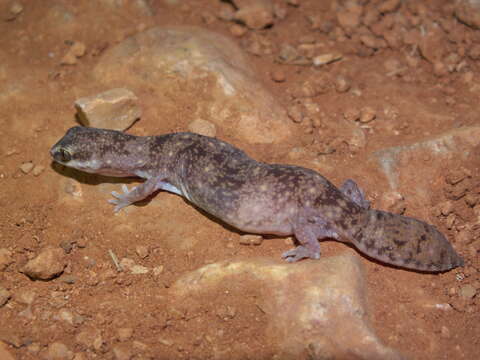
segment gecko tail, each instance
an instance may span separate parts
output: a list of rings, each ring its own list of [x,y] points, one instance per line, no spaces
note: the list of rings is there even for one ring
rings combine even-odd
[[[356,238],[354,243],[361,251],[378,260],[401,267],[428,272],[437,272],[446,271],[464,265],[462,257],[458,255],[451,244],[441,232],[434,226],[420,220],[383,211],[373,209],[368,211],[366,224],[362,232],[362,236]]]

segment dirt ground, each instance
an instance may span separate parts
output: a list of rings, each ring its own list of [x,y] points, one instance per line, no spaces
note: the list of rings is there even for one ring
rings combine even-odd
[[[184,273],[216,261],[262,256],[276,258],[292,245],[282,239],[264,241],[259,247],[239,244],[240,234],[215,222],[173,194],[157,193],[167,204],[168,213],[150,214],[148,202],[142,205],[142,217],[151,217],[148,226],[123,225],[106,201],[107,191],[97,191],[103,178],[76,174],[81,189],[59,187],[61,174],[52,166],[48,150],[75,123],[74,101],[95,87],[87,76],[103,52],[136,32],[158,25],[195,25],[229,36],[246,51],[259,79],[289,111],[295,133],[288,142],[270,146],[235,143],[258,160],[311,166],[312,162],[289,156],[293,148],[303,148],[312,160],[333,164],[321,173],[338,185],[350,177],[360,182],[374,207],[386,206],[381,196],[389,189],[386,179],[366,163],[373,152],[394,146],[406,145],[459,128],[480,125],[478,114],[480,54],[480,31],[460,14],[453,1],[327,1],[304,0],[274,1],[274,19],[263,29],[252,29],[232,20],[233,6],[228,2],[209,0],[173,1],[147,1],[149,11],[136,9],[133,1],[102,12],[91,1],[2,1],[0,11],[0,247],[9,251],[13,262],[0,271],[0,284],[12,297],[0,310],[0,338],[14,359],[36,359],[42,357],[50,343],[61,343],[77,355],[76,359],[169,359],[242,358],[253,350],[264,358],[274,354],[272,344],[264,343],[265,320],[251,311],[256,293],[245,293],[246,284],[226,284],[230,294],[211,294],[194,313],[170,305],[165,293],[171,283]],[[362,257],[366,269],[372,326],[384,343],[414,359],[477,359],[480,346],[480,170],[480,147],[465,148],[465,157],[454,157],[440,166],[442,176],[431,179],[428,205],[409,196],[418,183],[414,172],[400,190],[406,199],[389,210],[424,219],[439,227],[465,259],[466,266],[441,274],[426,274],[389,267]],[[62,276],[48,281],[33,281],[18,271],[46,245],[61,246],[68,254],[68,264]],[[176,252],[161,246],[162,230],[155,227],[155,216],[167,216],[173,227],[187,218],[192,227],[178,230],[179,236],[197,236],[194,248]],[[161,120],[149,117],[149,109],[129,132],[147,134],[188,129],[183,115],[190,104],[179,104],[178,114]],[[117,272],[107,250],[157,270],[157,275],[141,276]],[[61,25],[51,28],[45,15],[53,3],[69,10],[76,17],[74,33]],[[340,125],[344,118],[361,124],[367,138],[354,142]],[[322,244],[323,257],[344,252],[346,245],[328,240]],[[87,48],[69,64],[62,64],[62,58],[76,41]],[[313,58],[326,53],[337,61],[321,66],[312,65]],[[308,116],[308,106],[313,103],[321,107],[321,122]],[[64,202],[64,193],[82,192],[81,200]],[[419,176],[428,176],[430,159],[425,159],[425,166],[418,170]],[[78,328],[87,321],[89,325],[79,341]],[[126,340],[134,347],[134,354],[123,344]],[[224,133],[219,129],[217,136],[229,142]],[[298,103],[306,114],[298,115]],[[22,8],[11,8],[12,3],[22,4]],[[291,57],[286,43],[295,50]]]

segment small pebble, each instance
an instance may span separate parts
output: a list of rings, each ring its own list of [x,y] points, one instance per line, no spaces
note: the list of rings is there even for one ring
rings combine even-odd
[[[362,123],[366,123],[370,122],[376,118],[376,112],[373,108],[369,107],[365,107],[361,109],[360,114],[359,121]]]
[[[118,338],[121,342],[129,340],[132,337],[133,333],[133,328],[120,328],[117,330]]]
[[[466,284],[466,285],[461,286],[459,290],[459,296],[465,299],[471,299],[476,295],[476,291],[475,287],[470,284]]]
[[[315,56],[312,60],[314,66],[320,66],[325,65],[331,63],[335,61],[341,60],[343,56],[340,54],[323,54],[321,55]]]
[[[446,326],[442,326],[441,329],[441,336],[444,338],[450,338],[450,331]]]
[[[346,92],[350,89],[351,85],[350,81],[348,79],[341,75],[340,75],[336,77],[335,82],[335,88],[337,92],[342,93]]]
[[[248,234],[246,235],[242,235],[240,238],[239,243],[243,245],[260,245],[263,241],[263,237],[259,235]]]
[[[38,294],[34,291],[29,289],[20,289],[22,290],[17,290],[15,294],[14,293],[14,298],[15,302],[29,306],[29,305],[33,304],[34,301],[37,295]]]
[[[153,274],[156,276],[160,275],[163,271],[164,270],[164,266],[162,265],[158,266],[157,266],[153,268]]]
[[[248,30],[246,27],[239,24],[232,24],[229,29],[231,34],[236,37],[241,37],[246,34]]]
[[[293,122],[298,123],[302,122],[302,121],[304,117],[304,110],[302,105],[300,104],[294,104],[290,106],[289,106],[287,110],[287,113],[289,117]]]
[[[344,111],[343,115],[345,119],[352,122],[358,120],[360,117],[360,112],[358,109],[354,108],[349,108]]]
[[[139,245],[137,246],[136,246],[135,250],[138,256],[143,259],[149,256],[149,250],[147,246]]]
[[[28,174],[34,167],[34,166],[33,162],[25,162],[20,166],[20,170],[25,174]]]
[[[45,169],[45,167],[41,165],[35,165],[33,169],[32,175],[33,174],[35,176],[39,176]]]
[[[283,82],[286,80],[286,76],[284,71],[281,69],[274,69],[271,73],[271,79],[276,82]]]

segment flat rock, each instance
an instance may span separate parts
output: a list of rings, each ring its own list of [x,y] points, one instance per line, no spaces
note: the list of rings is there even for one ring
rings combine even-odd
[[[81,98],[75,101],[75,106],[77,110],[77,116],[80,122],[85,126],[123,131],[129,128],[135,121],[141,117],[142,111],[138,104],[138,99],[133,92],[124,88],[116,88],[89,97]]]
[[[53,248],[49,247],[42,250],[36,257],[29,261],[26,264],[21,271],[32,279],[35,280],[49,280],[61,274],[66,266],[66,260],[64,250],[60,248]]]
[[[429,200],[432,179],[436,179],[443,178],[444,174],[442,173],[446,161],[451,160],[457,161],[466,159],[474,147],[480,145],[480,126],[471,126],[467,127],[457,128],[444,133],[412,144],[387,148],[376,152],[371,157],[371,161],[376,162],[380,170],[386,177],[389,183],[391,190],[396,191],[399,189],[410,189],[415,192],[415,196],[420,202]],[[415,174],[415,189],[411,188],[412,174]]]
[[[317,261],[305,261],[294,264],[285,264],[263,259],[214,263],[184,275],[175,282],[170,290],[173,298],[194,298],[204,292],[221,293],[222,284],[240,282],[244,285],[257,282],[255,289],[262,289],[257,303],[267,316],[268,327],[265,332],[270,339],[269,343],[278,344],[276,351],[279,359],[297,359],[302,354],[308,351],[314,359],[344,359],[348,358],[363,359],[402,359],[401,355],[383,345],[368,324],[365,291],[365,281],[361,265],[356,255],[349,254],[340,256],[323,258]],[[254,282],[241,282],[244,276],[252,277]],[[260,355],[251,353],[247,358],[256,358]]]
[[[151,113],[150,118],[159,119],[176,116],[182,110],[180,104],[188,104],[188,111],[184,111],[181,116],[184,126],[196,119],[201,118],[222,127],[224,133],[250,143],[278,143],[284,141],[291,133],[290,125],[285,111],[255,77],[242,50],[231,40],[219,34],[199,28],[191,27],[155,27],[130,37],[106,51],[95,68],[93,74],[96,80],[113,87],[126,86],[137,93],[145,93],[145,89],[152,89],[153,96],[146,94],[142,99]],[[195,106],[191,106],[193,97]]]

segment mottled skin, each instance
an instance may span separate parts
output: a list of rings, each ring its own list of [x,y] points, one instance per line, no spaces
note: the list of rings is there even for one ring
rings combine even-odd
[[[113,191],[115,211],[143,199],[158,189],[169,191],[181,195],[197,206],[234,227],[245,232],[286,236],[294,234],[300,245],[282,255],[289,263],[305,258],[319,259],[320,255],[319,238],[330,238],[352,244],[363,253],[380,261],[402,267],[425,271],[444,271],[463,265],[463,261],[445,237],[433,226],[416,219],[371,209],[362,192],[352,180],[347,180],[339,190],[324,177],[312,170],[296,166],[262,163],[250,158],[242,151],[220,140],[191,133],[175,133],[158,136],[140,137],[116,131],[76,126],[69,129],[64,137],[51,148],[51,155],[56,162],[87,172],[113,176],[136,176],[146,179],[144,183],[129,190],[124,184],[122,194]]]

